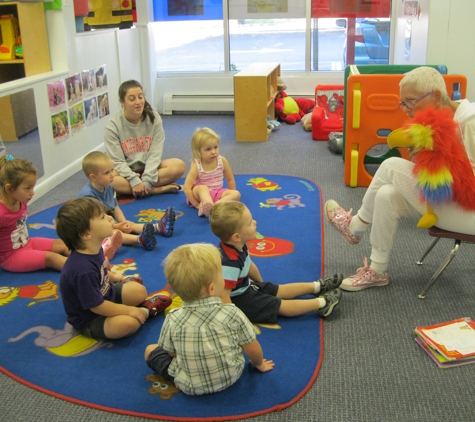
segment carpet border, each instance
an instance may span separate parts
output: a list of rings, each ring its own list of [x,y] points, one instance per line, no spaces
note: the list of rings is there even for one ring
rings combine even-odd
[[[291,400],[283,404],[277,404],[270,408],[249,413],[231,416],[190,418],[191,417],[170,417],[124,410],[90,403],[54,392],[34,384],[15,375],[0,365],[0,371],[14,380],[28,387],[45,394],[75,404],[80,405],[97,410],[106,411],[111,413],[115,413],[127,416],[140,417],[157,420],[187,422],[197,422],[230,421],[243,419],[263,415],[268,413],[281,411],[293,405],[305,395],[313,385],[318,375],[323,361],[324,353],[324,321],[321,317],[320,324],[320,355],[314,372],[308,383],[302,391]],[[307,180],[314,184],[318,189],[320,204],[322,204],[322,191],[319,185],[311,179],[304,177],[290,175],[271,173],[235,173],[236,176],[256,175],[275,176],[282,176],[300,179]],[[320,274],[324,275],[324,226],[323,216],[322,212],[320,216],[321,234],[321,265]],[[34,213],[28,216],[32,216],[38,213],[62,204],[61,202]]]

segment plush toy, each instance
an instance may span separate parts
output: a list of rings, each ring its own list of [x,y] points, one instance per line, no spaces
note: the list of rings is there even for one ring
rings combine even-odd
[[[307,98],[293,98],[287,95],[282,89],[278,94],[275,100],[275,111],[277,116],[280,120],[289,124],[294,124],[300,121],[302,117],[310,111],[315,105],[315,101]]]
[[[466,210],[475,211],[475,178],[474,171],[464,148],[457,135],[457,124],[452,120],[453,114],[450,109],[436,109],[429,107],[417,113],[403,128],[393,131],[387,138],[388,145],[392,148],[397,147],[412,147],[416,153],[413,158],[414,164],[413,173],[417,179],[417,185],[422,199],[427,205],[426,214],[422,216],[418,223],[418,228],[428,228],[436,224],[438,216],[432,211],[432,206],[446,202],[453,201]]]

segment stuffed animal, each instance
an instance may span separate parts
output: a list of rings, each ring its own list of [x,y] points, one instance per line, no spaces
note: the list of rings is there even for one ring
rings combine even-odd
[[[305,98],[295,98],[289,97],[285,91],[287,87],[285,83],[279,75],[277,78],[277,94],[275,100],[275,113],[278,119],[289,124],[294,124],[302,119],[303,116],[309,112],[315,105],[315,101]]]
[[[289,124],[294,124],[300,121],[302,117],[310,111],[315,105],[315,101],[307,98],[293,98],[287,95],[286,91],[280,90],[275,100],[275,111],[277,116],[280,120]]]
[[[413,158],[415,164],[413,171],[422,200],[427,204],[426,214],[422,216],[418,223],[418,228],[428,228],[436,224],[438,217],[432,210],[432,206],[446,202],[453,201],[466,210],[475,211],[475,178],[474,171],[464,148],[457,135],[457,123],[452,120],[453,112],[449,109],[436,109],[429,107],[417,113],[403,128],[393,131],[387,138],[388,145],[392,148],[397,147],[411,147],[416,153]]]

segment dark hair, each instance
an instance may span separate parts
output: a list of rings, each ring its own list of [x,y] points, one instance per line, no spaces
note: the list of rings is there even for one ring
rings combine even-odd
[[[91,197],[81,197],[69,201],[62,205],[58,211],[55,221],[57,234],[70,250],[80,250],[85,248],[85,245],[81,238],[90,228],[90,220],[101,215],[105,210],[104,205],[96,199]]]
[[[132,88],[139,88],[143,91],[143,87],[138,81],[134,80],[129,80],[122,83],[119,88],[118,92],[119,98],[122,102],[124,101],[128,90]],[[153,124],[155,119],[154,111],[150,104],[146,101],[144,93],[144,107],[142,115],[142,122],[148,117]]]
[[[3,192],[3,194],[7,194],[5,187],[7,184],[11,184],[11,190],[16,190],[26,177],[31,174],[37,175],[37,169],[30,161],[20,158],[14,158],[10,155],[0,157],[0,188]]]

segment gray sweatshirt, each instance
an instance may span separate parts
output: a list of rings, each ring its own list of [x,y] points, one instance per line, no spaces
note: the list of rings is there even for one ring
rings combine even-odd
[[[158,181],[158,175],[157,170],[161,162],[162,155],[165,138],[161,116],[154,110],[155,120],[153,125],[148,117],[143,121],[138,124],[132,124],[125,118],[123,110],[119,110],[109,121],[105,129],[105,147],[107,155],[111,158],[114,163],[115,170],[123,177],[127,179],[132,187],[133,187],[143,182],[148,190]],[[136,172],[143,172],[142,177]]]

